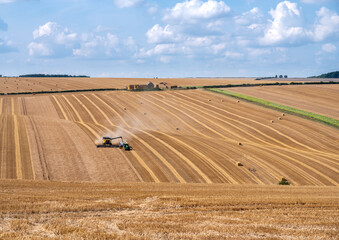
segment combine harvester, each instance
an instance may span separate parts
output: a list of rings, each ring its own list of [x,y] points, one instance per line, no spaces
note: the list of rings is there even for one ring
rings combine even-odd
[[[126,141],[124,142],[122,137],[121,136],[119,137],[113,137],[115,138],[107,137],[103,137],[102,140],[102,144],[96,145],[97,148],[101,148],[102,147],[107,148],[105,147],[114,148],[122,148],[126,151],[130,151],[132,149]],[[120,139],[120,141],[118,144],[114,144],[113,145],[112,140],[116,140],[114,139]]]

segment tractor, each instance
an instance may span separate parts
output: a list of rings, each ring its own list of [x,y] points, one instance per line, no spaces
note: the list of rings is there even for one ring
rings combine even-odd
[[[113,137],[115,138],[107,137],[103,137],[102,139],[102,143],[95,146],[98,148],[117,148],[124,149],[126,151],[130,151],[131,149],[130,145],[125,141],[124,143],[122,136],[118,137]],[[117,144],[112,143],[113,139],[114,140],[116,139],[120,139],[120,142]]]

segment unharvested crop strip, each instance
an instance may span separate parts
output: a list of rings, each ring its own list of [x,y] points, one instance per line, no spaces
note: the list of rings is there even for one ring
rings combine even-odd
[[[112,112],[116,114],[120,119],[127,127],[131,127],[118,112],[113,108],[109,105],[103,100],[98,96],[95,94],[92,95],[95,97],[107,107],[111,110],[112,110]]]
[[[65,111],[61,105],[58,99],[53,95],[52,94],[52,98],[53,98],[55,103],[56,103],[58,107],[61,111],[65,120],[69,120]]]
[[[193,131],[200,135],[204,136],[205,137],[210,138],[210,136],[208,136],[202,133],[194,128],[189,124],[177,115],[165,108],[158,104],[153,101],[151,101],[139,95],[139,99],[140,98],[146,101],[151,104],[155,105],[157,108],[161,109],[166,112],[168,113],[177,119],[182,123]]]
[[[14,134],[15,146],[15,150],[16,168],[16,173],[17,179],[21,179],[23,178],[22,173],[22,164],[21,160],[20,143],[19,132],[18,128],[18,124],[17,115],[13,115],[14,125]]]
[[[76,109],[67,98],[67,96],[66,98],[63,94],[62,96],[71,108],[72,110],[75,114],[79,120],[80,122],[84,122]]]
[[[148,166],[142,158],[134,151],[132,151],[133,156],[137,159],[140,164],[150,175],[155,182],[160,182],[160,181],[154,173]],[[106,119],[110,124],[111,125],[119,128],[122,130],[127,132],[133,136],[140,142],[142,143],[142,141],[140,138],[128,131],[123,128],[116,126],[113,123],[109,118],[105,112],[101,109],[91,100],[87,97],[86,98],[95,108],[99,110],[99,111]],[[100,124],[99,125],[108,131],[110,131],[108,128]],[[91,96],[95,96],[95,97],[97,96],[93,95]],[[100,101],[100,98],[99,99]]]
[[[209,127],[209,126],[202,122],[192,116],[188,114],[187,113],[186,111],[182,111],[182,110],[176,107],[165,102],[161,102],[170,107],[171,107],[177,111],[180,112],[197,123],[209,130],[217,135],[222,137],[224,139],[230,142],[234,142],[233,143],[238,142],[230,138],[228,138],[221,134],[217,131]],[[159,100],[152,96],[149,96],[152,98],[156,100]]]
[[[20,97],[22,98],[20,98],[21,100],[22,111],[23,115],[27,115],[27,110],[25,98]]]
[[[79,123],[88,129],[92,134],[98,138],[100,138],[100,135],[95,131],[87,124],[85,123],[80,115],[70,101],[63,95],[64,98],[73,111],[76,115],[79,120]]]
[[[95,117],[93,115],[86,106],[86,105],[81,102],[75,95],[72,95],[73,98],[77,100],[79,104],[83,107],[90,116],[92,120],[95,124],[99,124]]]
[[[224,112],[231,115],[247,120],[265,127],[268,128],[273,131],[282,136],[299,145],[315,152],[319,154],[327,156],[331,156],[336,158],[339,157],[335,154],[324,153],[324,152],[317,150],[311,147],[301,143],[289,136],[277,130],[272,127],[268,126],[267,125],[249,118],[244,117],[234,113],[228,111],[218,107],[211,105],[209,105],[204,102],[200,100],[195,99],[191,97],[185,96],[185,97],[196,101],[206,106],[206,105],[210,108],[213,108]],[[294,149],[299,150],[301,149],[297,149],[287,145],[288,147]]]

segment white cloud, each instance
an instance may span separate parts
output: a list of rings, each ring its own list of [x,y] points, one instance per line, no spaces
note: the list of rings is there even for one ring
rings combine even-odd
[[[309,33],[304,30],[303,25],[303,18],[302,20],[300,9],[297,4],[289,1],[285,1],[278,4],[275,10],[271,10],[270,13],[273,19],[269,25],[268,29],[265,31],[265,35],[260,41],[263,45],[286,44],[294,44],[302,42]]]
[[[133,7],[138,5],[142,3],[145,0],[114,0],[115,4],[120,8],[124,8]]]
[[[182,23],[187,22],[194,22],[199,19],[210,19],[227,15],[230,11],[230,7],[226,5],[223,1],[208,0],[207,2],[200,0],[187,0],[181,3],[177,3],[173,8],[168,10],[163,19],[163,20],[168,21],[177,21]]]
[[[336,46],[330,43],[322,45],[322,50],[329,53],[334,52],[337,50]]]
[[[137,52],[138,48],[133,38],[129,37],[125,40],[120,40],[118,36],[107,31],[101,32],[94,31],[93,33],[76,33],[67,28],[61,26],[54,22],[48,22],[45,24],[40,26],[35,30],[33,32],[34,41],[28,45],[29,53],[32,56],[38,56],[58,57],[73,56],[91,58],[108,58],[113,57],[118,58],[125,55]],[[101,26],[98,30],[102,30]]]
[[[263,17],[263,15],[260,10],[260,9],[256,7],[254,8],[253,8],[249,11],[235,17],[234,18],[236,24],[240,25],[249,26],[255,23],[261,22]]]
[[[39,43],[31,42],[28,46],[29,51],[29,55],[32,56],[50,56],[52,54],[52,50],[48,48],[45,44],[41,43]]]
[[[56,23],[54,22],[48,22],[43,25],[39,26],[39,28],[33,31],[33,35],[34,39],[45,36],[49,36],[54,33],[57,29],[58,27]]]
[[[177,41],[181,38],[180,37],[179,35],[175,33],[175,31],[172,26],[168,25],[167,24],[164,28],[162,27],[158,24],[155,24],[151,29],[147,31],[146,35],[149,43],[156,43],[173,42]]]
[[[317,13],[318,19],[316,23],[314,28],[313,39],[316,41],[322,41],[327,38],[334,34],[338,34],[339,32],[339,16],[337,13],[330,10],[325,7],[322,7]]]
[[[119,40],[117,36],[109,33],[108,32],[106,36],[94,36],[87,41],[82,43],[81,44],[80,48],[77,48],[73,49],[73,55],[77,56],[88,57],[96,57],[113,56],[113,54],[119,51],[118,44],[119,46]]]

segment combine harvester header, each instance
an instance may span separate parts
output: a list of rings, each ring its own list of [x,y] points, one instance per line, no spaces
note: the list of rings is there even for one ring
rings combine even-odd
[[[122,148],[126,151],[130,151],[132,149],[126,141],[124,143],[122,136],[119,137],[113,137],[115,138],[107,137],[103,137],[102,140],[102,144],[96,145],[97,148],[101,148],[102,147],[107,148],[105,147],[118,148]],[[116,144],[114,144],[113,145],[112,140],[116,140],[114,139],[120,139],[120,142]]]

